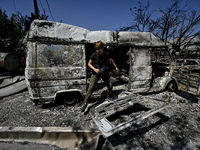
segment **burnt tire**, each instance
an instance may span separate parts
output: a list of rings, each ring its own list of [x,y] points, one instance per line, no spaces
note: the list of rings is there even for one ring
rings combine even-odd
[[[74,105],[78,102],[79,98],[77,94],[78,93],[73,92],[71,93],[59,93],[56,98],[55,103],[59,105],[70,106]]]
[[[67,94],[63,95],[63,102],[64,106],[71,106],[76,104],[78,100],[78,99],[77,95],[73,94]]]
[[[167,90],[170,92],[176,92],[178,88],[176,82],[175,81],[171,81],[168,83]]]

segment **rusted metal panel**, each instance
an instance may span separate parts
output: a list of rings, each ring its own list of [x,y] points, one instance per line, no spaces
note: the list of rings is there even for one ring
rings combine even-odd
[[[56,93],[60,91],[65,92],[72,89],[79,91],[81,94],[86,92],[86,73],[85,50],[85,46],[82,44],[76,44],[62,45],[46,43],[29,43],[29,53],[27,57],[27,65],[25,73],[26,75],[27,84],[29,88],[29,92],[32,99],[51,99],[56,97]]]
[[[41,67],[37,68],[33,68],[27,69],[26,75],[27,79],[37,80],[54,79],[78,79],[85,78],[85,72],[84,67],[48,67]]]
[[[109,43],[113,44],[117,43],[117,39],[116,41],[117,37],[116,39],[117,35],[116,32],[110,31],[92,31],[88,32],[85,40],[90,43],[95,43],[100,40],[105,43],[107,44]]]
[[[200,93],[200,60],[198,59],[178,59],[176,65],[174,68],[173,75],[172,73],[173,78],[175,78],[178,84],[178,86],[179,90],[190,93],[191,94],[198,95],[199,97]]]
[[[30,27],[29,34],[29,38],[34,39],[43,38],[47,39],[52,38],[55,40],[53,41],[60,39],[68,41],[79,41],[83,40],[86,36],[89,31],[90,33],[90,31],[84,28],[79,27],[67,24],[60,23],[56,22],[54,22],[43,20],[34,20],[31,25]]]
[[[129,53],[129,60],[130,64],[129,77],[129,90],[135,92],[145,92],[149,90],[150,89],[150,85],[152,77],[152,72],[151,55],[151,50],[150,50],[147,48],[131,48],[130,52]]]
[[[32,81],[30,82],[31,92],[32,94],[30,98],[33,99],[40,99],[40,101],[48,101],[48,99],[52,101],[53,101],[56,96],[57,93],[62,92],[66,92],[77,91],[81,93],[86,93],[86,83],[85,79],[74,80],[70,79],[71,80],[60,80],[52,81],[54,80],[46,81]]]
[[[26,68],[29,68],[27,69],[32,68],[36,68],[36,62],[35,64],[36,56],[36,48],[37,44],[34,42],[32,42],[28,41],[27,44],[27,50],[28,50],[26,58]]]
[[[144,99],[142,99],[133,94],[111,101],[106,101],[100,104],[95,106],[91,111],[92,118],[93,120],[96,124],[103,135],[104,137],[108,137],[124,129],[129,127],[133,124],[138,124],[143,120],[165,109],[173,104],[172,101],[173,101],[169,95],[168,100],[164,101],[162,105],[144,112],[142,113],[136,113],[132,107],[136,104],[142,101],[144,101]]]
[[[151,46],[155,47],[159,46],[157,47],[165,47],[164,41],[163,43],[160,39],[159,39],[155,37],[152,33],[148,32],[137,32],[122,31],[118,32],[118,36],[117,34],[118,39],[117,39],[119,44],[135,46],[146,46],[151,47]]]

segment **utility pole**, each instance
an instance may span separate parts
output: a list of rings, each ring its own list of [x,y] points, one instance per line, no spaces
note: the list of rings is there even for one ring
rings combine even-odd
[[[37,0],[33,0],[34,2],[35,13],[36,19],[39,19],[39,11],[37,3]]]

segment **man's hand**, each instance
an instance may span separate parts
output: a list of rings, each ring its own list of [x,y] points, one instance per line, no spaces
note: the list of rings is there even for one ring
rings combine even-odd
[[[117,73],[119,73],[119,70],[116,66],[115,68]]]
[[[100,72],[100,70],[95,68],[94,70],[98,75]]]
[[[119,68],[118,70],[117,66],[112,58],[110,58],[109,61],[113,63],[111,64],[113,64],[115,68],[117,73],[119,73]]]

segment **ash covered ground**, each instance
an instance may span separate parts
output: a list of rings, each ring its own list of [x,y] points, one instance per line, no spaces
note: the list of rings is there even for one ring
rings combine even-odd
[[[189,149],[191,150],[200,149],[200,103],[198,98],[181,92],[171,93],[173,100],[173,104],[169,107],[154,115],[144,120],[138,125],[134,125],[113,135],[106,139],[100,136],[99,143],[97,149],[114,149],[119,150],[134,149],[156,149],[160,150],[179,149]],[[96,127],[89,113],[85,115],[80,111],[82,104],[81,102],[73,106],[66,107],[63,105],[58,105],[52,104],[43,106],[39,105],[35,105],[29,98],[28,92],[23,92],[1,99],[0,112],[0,126],[6,126],[39,127],[53,126],[62,127]],[[157,94],[152,94],[139,97],[146,99],[138,103],[135,109],[142,108],[143,110],[147,109],[151,109],[156,106],[160,105],[159,100],[164,100],[167,98],[168,92],[164,92]],[[156,99],[157,101],[151,100]]]

